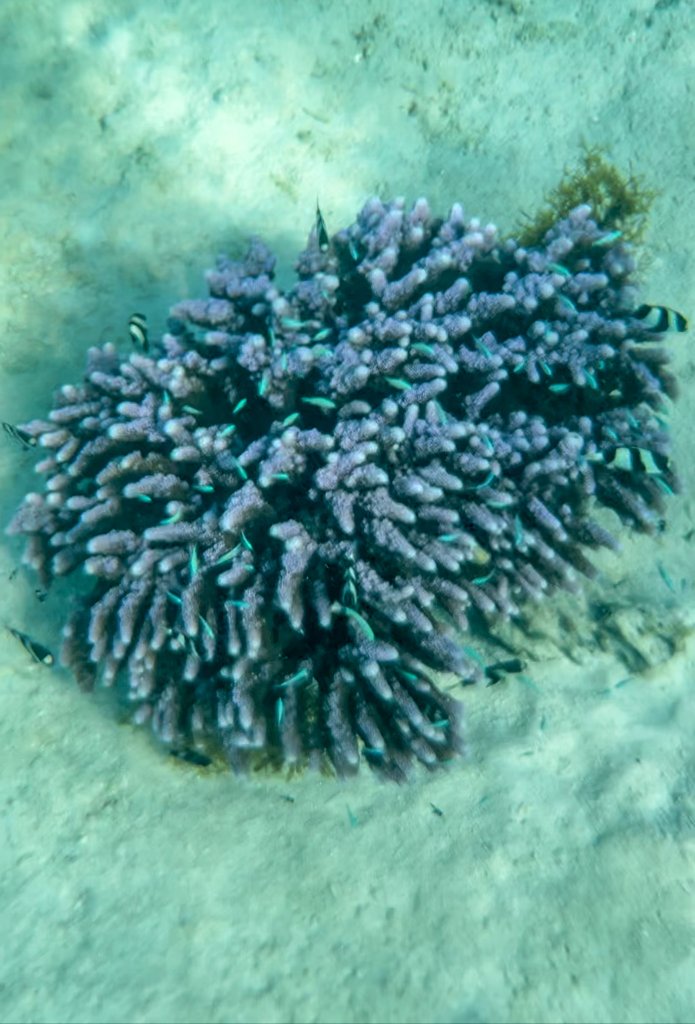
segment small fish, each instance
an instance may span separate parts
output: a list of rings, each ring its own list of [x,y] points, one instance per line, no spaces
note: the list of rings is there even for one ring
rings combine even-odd
[[[559,303],[566,309],[571,312],[576,313],[577,311],[576,306],[570,298],[563,294],[559,294],[557,297]]]
[[[661,562],[656,562],[657,569],[661,578],[669,590],[673,593],[677,593],[676,587],[668,572]]]
[[[145,315],[141,313],[135,313],[130,316],[128,323],[129,334],[134,347],[140,349],[146,353],[149,348],[149,344],[147,323],[147,319]]]
[[[316,216],[315,229],[319,248],[321,252],[326,252],[329,247],[330,242],[325,222],[317,200],[316,209]]]
[[[513,673],[518,673],[524,670],[525,664],[521,659],[517,658],[501,661],[485,667],[485,674],[489,681],[487,685],[493,685],[499,682],[506,674]]]
[[[357,591],[355,583],[356,579],[355,569],[351,565],[346,568],[344,575],[344,583],[341,595],[342,605],[356,609],[358,601],[357,598]]]
[[[377,747],[368,747],[366,746],[361,749],[367,759],[371,758],[379,761],[383,761],[386,752],[382,749]]]
[[[170,756],[189,764],[201,767],[209,767],[212,763],[212,759],[203,753],[191,748],[171,748],[169,751]]]
[[[204,631],[208,636],[210,638],[214,640],[216,639],[216,635],[214,630],[207,620],[201,615],[198,615],[199,621]]]
[[[593,247],[607,247],[611,245],[622,237],[622,231],[618,230],[614,230],[604,235],[593,242]]]
[[[22,644],[25,649],[36,662],[49,666],[54,665],[54,656],[47,648],[38,642],[33,640],[26,634],[11,627],[7,627],[9,633]]]
[[[666,306],[643,304],[633,313],[634,318],[643,321],[646,328],[655,333],[661,333],[669,330],[681,333],[688,330],[688,322],[686,317],[678,311]]]
[[[494,568],[492,571],[484,576],[475,578],[471,580],[471,583],[476,586],[481,586],[485,584],[491,580],[495,574]]]
[[[37,444],[37,440],[26,432],[10,423],[2,421],[2,426],[6,433],[14,440],[26,447],[35,447]]]
[[[403,379],[386,376],[383,379],[390,385],[396,389],[404,391],[412,389],[412,384]]]
[[[311,396],[313,397],[305,397],[301,398],[301,401],[306,404],[315,406],[315,407],[326,410],[331,410],[336,408],[336,403],[330,399],[323,397]]]
[[[189,558],[189,576],[191,580],[198,574],[199,566],[199,561],[197,547],[194,543],[190,549]]]
[[[440,817],[442,817],[444,814],[443,810],[436,805],[430,801],[430,806],[434,814]]]
[[[299,686],[306,682],[310,677],[310,672],[306,669],[302,669],[281,683],[275,685],[278,690]]]
[[[642,472],[652,476],[658,476],[663,472],[656,460],[653,453],[644,448],[623,446],[619,446],[605,454],[605,462],[614,468],[629,472]]]
[[[375,640],[375,634],[371,627],[365,618],[352,608],[347,606],[341,606],[342,612],[354,622],[363,634],[370,642]]]

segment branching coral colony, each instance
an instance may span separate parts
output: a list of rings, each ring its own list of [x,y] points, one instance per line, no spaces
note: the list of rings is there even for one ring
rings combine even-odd
[[[481,670],[465,653],[471,619],[496,621],[557,587],[576,588],[578,574],[592,574],[587,550],[617,542],[591,515],[596,506],[611,506],[626,526],[651,532],[658,525],[664,494],[676,489],[663,410],[675,390],[660,332],[670,320],[665,308],[637,305],[632,250],[607,203],[597,216],[589,204],[573,203],[520,241],[503,238],[455,204],[445,218],[434,217],[424,198],[412,205],[372,198],[351,225],[329,238],[321,216],[297,265],[297,282],[285,292],[273,283],[274,257],[256,238],[241,261],[220,258],[207,278],[210,297],[176,304],[165,335],[152,350],[119,354],[112,345],[89,349],[85,381],[60,388],[48,417],[17,428],[46,452],[36,467],[45,489],[26,496],[8,531],[28,536],[25,560],[45,581],[78,571],[91,579],[65,624],[62,658],[84,688],[119,683],[136,722],[147,723],[166,745],[223,754],[233,767],[330,762],[341,776],[356,771],[361,757],[385,776],[402,779],[413,760],[434,767],[461,750],[460,705],[432,677],[441,670],[472,680]]]

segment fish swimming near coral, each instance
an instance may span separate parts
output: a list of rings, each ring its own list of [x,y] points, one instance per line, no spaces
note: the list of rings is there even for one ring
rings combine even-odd
[[[129,334],[134,347],[144,352],[148,352],[149,348],[149,339],[147,323],[147,319],[145,315],[141,313],[135,313],[130,316],[128,323]]]
[[[3,421],[2,424],[3,429],[8,436],[20,444],[25,447],[35,447],[37,442],[35,438],[27,434],[19,428],[8,422]]]
[[[324,219],[317,200],[316,207],[316,220],[315,227],[317,243],[320,251],[325,253],[328,248],[330,243],[329,236]]]
[[[669,330],[682,333],[688,330],[688,322],[686,317],[678,311],[666,306],[656,306],[642,303],[633,314],[636,319],[641,320],[648,329],[657,333],[661,333]]]
[[[54,664],[54,657],[50,650],[42,644],[34,640],[27,634],[8,626],[6,630],[16,639],[17,639],[34,661],[50,667]]]
[[[224,756],[233,768],[331,763],[340,776],[354,773],[362,760],[388,778],[403,779],[415,761],[433,769],[462,750],[461,705],[438,684],[438,673],[483,680],[484,663],[469,654],[474,624],[517,616],[525,601],[542,599],[557,588],[577,589],[577,574],[592,575],[591,549],[618,546],[594,511],[611,507],[625,528],[657,532],[666,496],[678,488],[664,413],[677,388],[659,332],[667,322],[641,321],[631,246],[580,205],[561,217],[532,245],[522,245],[455,206],[441,218],[421,198],[412,206],[372,198],[349,226],[328,237],[320,212],[289,289],[274,283],[274,254],[257,238],[240,261],[223,258],[207,273],[208,296],[176,304],[162,340],[123,355],[111,344],[89,350],[84,381],[59,388],[49,415],[17,428],[38,445],[44,489],[27,494],[8,531],[27,537],[26,561],[46,583],[76,573],[85,579],[63,630],[62,660],[83,687],[116,686],[138,723],[146,723],[170,750]]]

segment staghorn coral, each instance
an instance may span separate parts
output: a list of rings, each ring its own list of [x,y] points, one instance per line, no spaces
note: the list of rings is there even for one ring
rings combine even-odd
[[[91,579],[65,626],[62,657],[84,688],[119,683],[138,723],[147,721],[165,744],[221,749],[234,769],[262,760],[292,765],[329,759],[339,774],[355,772],[361,756],[385,775],[401,779],[414,759],[433,767],[461,750],[460,704],[437,688],[431,673],[446,670],[470,680],[480,671],[461,645],[471,623],[513,616],[522,601],[577,585],[578,574],[593,572],[586,550],[617,541],[591,517],[593,506],[610,505],[630,527],[650,531],[658,525],[663,494],[677,486],[668,460],[670,439],[659,414],[674,386],[658,336],[637,316],[630,247],[593,220],[589,206],[577,206],[528,249],[453,207],[446,219],[434,218],[424,198],[411,207],[370,199],[352,225],[326,243],[315,229],[297,263],[297,282],[285,293],[273,284],[274,256],[256,239],[241,262],[222,258],[207,276],[209,298],[178,303],[155,353],[121,355],[110,345],[89,350],[85,382],[60,388],[48,418],[21,426],[46,452],[35,469],[46,478],[45,491],[27,495],[9,530],[29,537],[25,559],[45,580],[79,571]]]

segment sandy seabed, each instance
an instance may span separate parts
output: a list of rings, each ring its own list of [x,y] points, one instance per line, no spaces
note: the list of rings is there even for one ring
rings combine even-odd
[[[528,670],[493,687],[464,690],[469,755],[446,770],[398,788],[365,774],[347,783],[309,774],[290,780],[202,772],[164,757],[145,733],[117,724],[108,700],[82,696],[64,672],[33,665],[9,634],[3,635],[0,674],[0,1020],[8,1022],[354,1022],[687,1022],[695,1019],[695,754],[692,445],[693,358],[689,336],[675,335],[668,343],[683,390],[671,422],[684,491],[670,503],[667,530],[656,538],[626,539],[623,553],[601,557],[602,576],[582,598],[565,597],[534,613],[516,637]],[[115,0],[5,0],[0,7],[1,72],[0,113],[0,410],[10,423],[42,414],[56,385],[80,377],[86,346],[111,339],[126,345],[129,313],[143,309],[158,331],[172,301],[200,291],[203,271],[218,250],[238,250],[249,233],[263,234],[287,269],[310,229],[317,195],[330,229],[348,223],[367,195],[427,195],[436,209],[454,201],[506,228],[535,207],[585,141],[608,147],[612,158],[659,188],[646,245],[645,298],[695,314],[694,33],[687,0],[386,2]],[[20,569],[17,543],[0,547],[2,620],[56,648],[66,589],[38,601],[33,579]],[[8,440],[0,449],[2,521],[33,482],[30,457]]]

